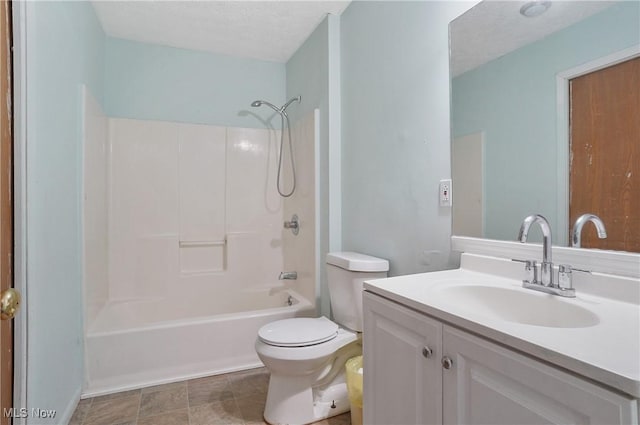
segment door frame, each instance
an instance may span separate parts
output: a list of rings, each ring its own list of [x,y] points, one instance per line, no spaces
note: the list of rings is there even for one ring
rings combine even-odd
[[[14,138],[14,154],[13,159],[14,173],[14,287],[21,293],[23,301],[21,308],[14,320],[14,406],[18,408],[27,407],[27,325],[28,319],[27,260],[26,249],[27,235],[26,170],[27,136],[26,92],[26,47],[27,43],[26,30],[26,19],[28,2],[20,1],[13,1],[12,6],[13,30],[13,88],[14,108],[13,112]],[[12,419],[14,425],[21,425],[26,424],[26,418],[16,418]]]
[[[559,235],[554,237],[559,243],[570,247],[569,240],[570,221],[569,212],[569,197],[570,137],[570,109],[569,80],[597,71],[640,56],[640,43],[630,47],[596,59],[558,73],[556,76],[557,124],[556,132],[557,136],[557,179],[558,183],[557,198],[557,217],[558,229],[567,229],[562,233],[555,233]]]

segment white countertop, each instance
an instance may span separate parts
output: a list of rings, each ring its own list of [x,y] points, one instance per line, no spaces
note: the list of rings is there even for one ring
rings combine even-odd
[[[461,269],[403,276],[364,282],[364,289],[451,324],[594,380],[628,394],[636,398],[640,397],[640,280],[631,278],[619,279],[613,276],[599,275],[595,277],[589,275],[583,288],[575,277],[576,298],[552,300],[583,307],[598,316],[598,323],[585,327],[548,327],[525,324],[504,320],[496,315],[474,309],[463,299],[447,295],[443,288],[458,285],[478,285],[514,289],[535,297],[557,297],[543,293],[522,288],[521,280],[516,277],[522,266],[505,259],[463,254]],[[608,299],[602,296],[602,286],[610,283],[615,295]],[[599,286],[598,295],[590,293],[589,288]]]

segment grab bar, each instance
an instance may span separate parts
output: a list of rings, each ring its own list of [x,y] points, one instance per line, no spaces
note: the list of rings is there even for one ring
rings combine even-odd
[[[225,239],[221,240],[211,241],[179,241],[179,247],[192,247],[211,246],[215,246],[226,245],[227,241],[226,237]]]

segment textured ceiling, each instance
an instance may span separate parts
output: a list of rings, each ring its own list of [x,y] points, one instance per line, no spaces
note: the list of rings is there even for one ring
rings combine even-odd
[[[508,53],[586,18],[613,5],[614,1],[573,1],[553,1],[551,7],[543,14],[534,18],[528,18],[521,15],[518,11],[527,1],[484,1],[453,21],[450,27],[452,56],[451,63],[451,73],[456,76]]]
[[[195,1],[180,0],[176,1],[91,1],[105,32],[113,37],[180,48],[208,51],[226,55],[278,62],[286,62],[328,13],[339,15],[349,5],[348,1]]]

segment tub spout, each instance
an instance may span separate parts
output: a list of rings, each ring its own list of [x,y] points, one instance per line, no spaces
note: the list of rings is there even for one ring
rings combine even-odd
[[[279,276],[279,280],[296,280],[297,278],[297,272],[293,271],[289,272],[281,272]]]

